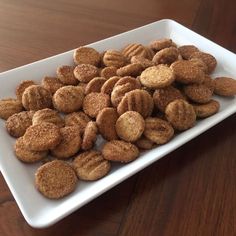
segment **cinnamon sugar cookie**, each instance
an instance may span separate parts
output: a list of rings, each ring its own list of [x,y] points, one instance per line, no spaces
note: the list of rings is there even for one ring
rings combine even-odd
[[[162,38],[164,39],[160,39],[152,41],[149,45],[151,49],[155,51],[156,52],[161,50],[165,48],[169,48],[169,47],[173,46],[173,42],[172,40],[167,38]]]
[[[115,126],[117,120],[119,116],[115,108],[111,108],[109,107],[101,110],[98,114],[96,118],[96,122],[98,127],[99,132],[102,136],[105,139],[109,141],[111,140],[118,139]]]
[[[135,143],[136,146],[141,149],[148,150],[152,149],[154,145],[154,142],[153,142],[144,136],[141,136]]]
[[[21,83],[17,86],[16,91],[16,95],[18,100],[21,101],[22,101],[22,96],[26,88],[27,88],[32,85],[36,85],[36,83],[32,80],[23,80],[25,81],[21,81]]]
[[[169,65],[178,59],[179,53],[177,48],[175,47],[168,47],[170,48],[165,48],[157,52],[154,56],[152,60],[153,61],[155,65],[162,64],[167,64]]]
[[[132,76],[136,77],[136,76],[140,75],[141,71],[142,73],[143,68],[141,64],[137,63],[134,63],[127,65],[118,69],[117,71],[117,75],[122,77],[123,76]]]
[[[87,85],[85,89],[85,94],[88,94],[92,92],[100,92],[103,85],[107,80],[105,78],[101,77],[96,77],[92,79]]]
[[[196,46],[192,45],[184,45],[182,46],[181,46],[178,48],[179,52],[183,59],[187,60],[190,59],[190,58],[195,52],[199,52],[199,50]]]
[[[136,64],[136,63],[140,64],[143,68],[144,69],[148,68],[149,67],[154,66],[154,63],[150,60],[141,56],[132,56],[131,61],[131,63]]]
[[[60,159],[66,159],[71,157],[77,153],[80,149],[81,145],[80,128],[77,126],[68,126],[60,129],[61,138],[61,142],[56,147],[51,150],[51,154],[55,157],[59,158]]]
[[[113,66],[109,66],[104,68],[103,68],[100,73],[101,77],[103,77],[107,79],[111,78],[112,77],[117,75],[117,68]]]
[[[95,77],[97,77],[99,73],[98,68],[92,65],[88,64],[81,64],[77,66],[76,66],[74,70],[74,74],[75,78],[81,82],[83,82],[87,83]]]
[[[214,80],[208,75],[206,75],[205,74],[204,79],[202,83],[204,85],[209,88],[212,92],[214,92],[215,84]]]
[[[224,77],[218,77],[214,79],[214,83],[215,87],[214,89],[214,93],[221,96],[235,96],[236,94],[236,80],[232,79],[234,78]]]
[[[152,60],[153,56],[154,58],[155,52],[149,47],[145,47],[146,53],[146,57],[144,57],[150,60]]]
[[[78,84],[78,80],[75,78],[74,73],[74,67],[65,65],[58,67],[56,73],[58,78],[63,84],[68,85],[76,85]]]
[[[143,45],[136,43],[132,43],[134,44],[130,44],[125,47],[122,51],[123,55],[126,57],[130,60],[132,56],[139,56],[146,57],[146,49]]]
[[[112,77],[105,82],[101,88],[101,92],[104,93],[109,94],[109,96],[112,92],[115,85],[115,84],[122,78],[118,76],[114,76]]]
[[[127,111],[119,117],[116,123],[115,128],[116,126],[116,131],[119,137],[123,140],[129,142],[134,142],[138,140],[141,136],[144,130],[145,126],[145,122],[143,118],[138,112],[132,111]]]
[[[131,143],[120,140],[112,140],[112,141],[105,143],[105,144],[102,148],[102,153],[103,157],[107,160],[126,163],[130,162],[136,159],[139,155],[139,151],[137,147]]]
[[[20,101],[16,99],[10,98],[0,99],[0,118],[7,120],[5,119],[7,119],[14,114],[17,113],[21,112],[23,109],[23,107]]]
[[[190,60],[193,64],[201,69],[204,73],[208,73],[208,68],[206,64],[204,63],[202,59],[198,58],[194,58],[190,59]]]
[[[69,86],[65,86],[57,90],[55,94],[53,96],[53,104],[56,109],[61,112],[68,113],[74,112],[79,110],[82,106],[84,97],[83,90],[78,86],[73,86],[67,85]]]
[[[43,78],[42,82],[42,86],[49,91],[52,95],[60,88],[64,86],[64,85],[58,78],[54,77],[49,77],[47,76]]]
[[[87,150],[91,149],[94,145],[96,141],[98,130],[96,123],[97,122],[90,121],[85,128],[84,134],[83,135],[82,144],[82,148],[83,150]]]
[[[46,197],[52,199],[58,199],[63,197],[74,191],[76,187],[76,185],[78,181],[76,174],[73,168],[66,162],[58,160],[54,160],[45,164],[38,168],[38,169],[35,174],[35,184],[37,189]]]
[[[211,99],[208,103],[204,104],[192,104],[195,111],[197,117],[200,118],[205,118],[210,116],[213,115],[219,111],[220,105],[218,101]]]
[[[103,57],[103,61],[104,65],[110,67],[108,66],[113,66],[117,68],[119,68],[125,65],[126,65],[127,61],[126,57],[120,52],[116,50],[107,50],[104,55]]]
[[[91,151],[84,152],[76,157],[73,162],[73,166],[79,179],[93,181],[101,178],[105,176],[110,171],[111,167],[110,162],[104,159],[101,153],[98,151],[91,150]]]

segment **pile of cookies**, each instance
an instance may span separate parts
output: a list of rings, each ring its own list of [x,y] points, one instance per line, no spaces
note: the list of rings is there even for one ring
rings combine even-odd
[[[112,162],[128,163],[138,158],[140,151],[149,149],[166,143],[172,139],[175,133],[186,130],[194,126],[196,120],[211,116],[219,110],[220,103],[212,98],[213,94],[224,96],[236,96],[236,82],[233,78],[223,77],[212,79],[210,75],[217,66],[217,62],[213,55],[201,51],[193,45],[186,45],[178,47],[171,39],[159,39],[152,42],[147,46],[137,43],[129,44],[121,50],[115,50],[111,49],[101,53],[90,47],[80,47],[74,51],[73,57],[75,65],[64,65],[56,69],[56,77],[45,76],[39,84],[32,80],[22,81],[16,89],[16,98],[9,98],[0,100],[0,117],[6,120],[6,129],[11,136],[17,138],[14,147],[16,157],[23,162],[28,163],[43,162],[35,174],[35,184],[38,190],[46,197],[56,199],[66,196],[76,188],[78,180],[92,181],[102,178],[110,172]],[[95,149],[95,144],[99,134],[106,142],[99,150]]]

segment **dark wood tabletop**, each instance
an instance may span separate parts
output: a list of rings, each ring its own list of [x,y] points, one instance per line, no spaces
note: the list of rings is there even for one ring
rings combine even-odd
[[[51,227],[44,229],[35,229],[29,226],[24,219],[2,176],[0,176],[0,236],[16,236],[81,235],[111,236],[120,235],[150,236],[154,235],[181,236],[236,235],[236,115],[232,115],[224,121],[112,189]],[[232,51],[236,53],[236,0],[185,0],[181,1],[171,0],[132,0],[128,1],[90,0],[57,0],[53,1],[19,0],[0,0],[0,72],[4,71],[72,49],[158,20],[166,18],[173,19]]]

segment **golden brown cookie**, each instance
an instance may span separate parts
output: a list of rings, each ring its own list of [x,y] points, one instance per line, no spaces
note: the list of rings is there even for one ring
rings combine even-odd
[[[108,66],[113,66],[117,68],[119,68],[125,65],[126,65],[127,61],[126,57],[120,52],[116,50],[107,50],[104,55],[103,57],[103,61],[104,65],[110,67]]]
[[[73,56],[75,64],[79,65],[80,64],[90,64],[96,66],[98,66],[100,64],[101,56],[100,58],[100,53],[98,52],[94,49],[90,47],[86,47],[82,46],[82,47],[77,48],[74,52]]]
[[[162,38],[164,39],[160,39],[152,41],[149,45],[150,48],[156,52],[161,50],[165,48],[169,48],[169,47],[173,46],[173,42],[172,40],[167,38]]]
[[[129,76],[124,76],[126,77],[122,77],[115,85],[115,87],[121,85],[123,85],[129,83],[132,87],[134,89],[139,89],[141,88],[141,84],[139,80],[133,77]]]
[[[184,45],[182,46],[181,46],[178,48],[179,52],[183,59],[187,60],[190,59],[190,58],[195,52],[199,52],[199,50],[196,46],[192,45]]]
[[[172,70],[168,66],[162,65],[158,65],[156,66],[150,67],[143,71],[140,76],[140,81],[143,86],[154,89],[166,87],[173,83],[175,79],[175,76]]]
[[[25,81],[21,81],[21,83],[17,86],[16,91],[16,95],[18,100],[21,101],[22,101],[22,96],[26,88],[27,88],[32,85],[36,85],[36,83],[32,80],[23,80]]]
[[[154,66],[154,63],[150,60],[141,56],[132,56],[131,61],[131,63],[139,63],[143,68],[144,69],[148,68],[149,67]]]
[[[168,47],[170,48],[165,48],[157,52],[154,56],[152,60],[153,61],[155,65],[162,64],[167,64],[169,65],[178,59],[179,53],[177,48],[175,47]]]
[[[43,78],[42,82],[42,86],[49,91],[52,95],[60,88],[64,86],[64,85],[58,78],[54,77],[49,77],[47,76]]]
[[[61,112],[68,113],[74,112],[79,110],[82,106],[84,97],[83,89],[78,86],[74,86],[68,85],[69,86],[65,86],[57,90],[56,92],[53,96],[53,102],[54,108]]]
[[[113,66],[109,66],[104,68],[103,68],[100,73],[101,77],[103,77],[107,79],[111,78],[112,77],[117,75],[116,70],[117,72],[117,68]]]
[[[52,199],[58,199],[63,197],[69,194],[75,190],[78,180],[75,172],[71,165],[66,162],[59,160],[55,160],[45,164],[38,168],[38,169],[35,174],[35,184],[37,189],[46,197]]]
[[[154,142],[153,142],[144,136],[141,136],[135,143],[136,146],[141,149],[148,150],[153,148],[154,144]]]
[[[87,150],[91,149],[94,145],[96,141],[98,132],[98,128],[97,127],[96,122],[90,121],[87,125],[84,132],[82,142],[82,146],[81,146],[83,150]]]
[[[214,89],[214,93],[221,96],[232,96],[236,95],[236,80],[232,78],[226,77],[218,77],[214,79],[214,83],[215,87]]]
[[[153,110],[154,105],[153,100],[151,96],[147,91],[139,89],[136,89],[125,94],[125,95],[122,99],[117,108],[118,114],[120,115],[126,112],[127,111],[135,111],[139,113],[145,118],[151,115]]]
[[[7,120],[5,119],[7,119],[14,114],[17,113],[21,112],[23,109],[23,107],[20,101],[16,99],[11,98],[7,98],[5,99],[1,99],[0,102],[0,118]]]
[[[133,144],[120,140],[112,140],[112,141],[105,143],[105,144],[102,148],[102,153],[103,157],[107,160],[118,162],[122,162],[125,163],[130,162],[136,159],[139,155],[139,151],[137,147]]]
[[[96,118],[96,121],[99,132],[102,136],[105,139],[109,141],[111,140],[118,139],[115,126],[117,120],[119,116],[115,108],[111,108],[109,107],[101,110],[98,114]]]
[[[183,87],[184,92],[188,98],[194,102],[199,103],[205,103],[209,102],[212,96],[213,92],[213,91],[203,84],[190,84],[192,85],[187,85]]]
[[[136,77],[136,76],[140,75],[140,74],[143,70],[143,68],[141,64],[137,63],[134,63],[127,65],[118,69],[117,71],[117,75],[122,77],[125,76],[132,76]]]
[[[77,66],[76,66],[74,70],[74,74],[75,78],[81,82],[83,82],[87,83],[94,78],[98,76],[99,72],[97,67],[94,66],[89,64],[81,64]]]
[[[184,99],[184,98],[181,92],[176,88],[172,86],[168,86],[168,87],[155,90],[154,95],[153,93],[153,98],[154,104],[160,111],[164,112],[167,105],[171,102],[177,99]]]
[[[146,58],[150,60],[152,60],[152,59],[155,54],[155,52],[149,47],[145,47],[146,51]]]
[[[68,85],[76,85],[78,84],[78,80],[75,78],[74,73],[74,67],[65,65],[58,67],[56,73],[58,78],[63,84]]]
[[[174,130],[170,124],[166,121],[158,118],[150,117],[145,120],[145,125],[144,136],[150,140],[157,144],[164,144],[168,142],[173,136],[174,134]]]
[[[194,62],[182,60],[181,60],[174,62],[170,67],[174,72],[176,80],[176,81],[185,84],[198,83],[202,83],[204,79],[204,73],[201,68],[198,67]]]
[[[28,163],[34,163],[39,161],[43,159],[47,156],[48,152],[49,151],[33,151],[27,148],[23,140],[23,137],[21,137],[17,139],[14,146],[14,149],[16,157],[21,161]]]
[[[210,116],[213,115],[219,111],[220,107],[220,103],[218,101],[211,99],[208,103],[204,104],[192,104],[195,111],[197,117],[200,118],[205,118]]]
[[[32,121],[33,125],[39,124],[43,122],[45,122],[52,123],[56,125],[60,128],[65,126],[65,124],[64,120],[56,110],[48,109],[50,108],[44,108],[46,109],[39,110],[34,113]]]
[[[101,88],[101,92],[104,93],[111,95],[109,94],[111,94],[113,89],[115,85],[121,77],[115,76],[112,77],[105,82]]]
[[[46,122],[42,123],[30,126],[26,131],[23,137],[23,141],[26,147],[27,148],[31,150],[38,151],[43,151],[55,148],[60,142],[61,140],[61,136],[59,127],[51,123],[47,123]]]
[[[110,162],[104,159],[101,153],[98,151],[91,150],[91,151],[84,152],[76,157],[73,162],[73,166],[79,179],[85,180],[92,181],[99,179],[107,175],[111,168]]]
[[[134,111],[127,111],[119,117],[116,123],[115,128],[116,126],[116,131],[119,137],[123,140],[129,142],[134,142],[138,140],[141,136],[144,130],[145,126],[145,122],[143,118],[138,112]]]
[[[205,73],[208,73],[208,69],[207,65],[203,62],[204,61],[199,58],[193,58],[189,60],[193,63],[193,64],[201,69],[203,69],[201,70]]]
[[[123,55],[130,60],[132,56],[139,56],[146,57],[147,54],[145,46],[141,45],[143,44],[134,43],[132,44],[130,44],[125,47],[122,51]]]
[[[216,58],[212,55],[208,53],[200,52],[196,52],[191,55],[190,59],[194,58],[198,58],[202,60],[207,66],[208,67],[208,71],[207,71],[209,74],[213,72],[217,65],[217,63]]]
[[[180,130],[180,131],[188,129],[192,127],[195,123],[196,119],[196,115],[192,105],[191,105],[186,101],[181,99],[177,99],[168,104],[165,111],[166,117],[167,119],[176,130]]]
[[[22,103],[25,109],[28,110],[34,110],[36,111],[41,109],[48,108],[52,107],[52,96],[50,92],[43,87],[39,85],[32,85],[25,89],[25,90],[22,96]]]
[[[212,92],[214,92],[215,84],[214,80],[208,75],[206,75],[205,74],[204,79],[202,83],[204,85],[209,88]]]
[[[92,79],[87,85],[85,89],[85,94],[88,94],[92,92],[101,92],[101,89],[103,85],[107,80],[105,78],[101,77],[96,77]]]
[[[14,137],[19,137],[23,136],[27,128],[32,125],[32,118],[34,114],[34,111],[22,111],[22,112],[14,114],[8,118],[5,124],[6,124],[6,128],[9,134]]]
[[[80,128],[77,126],[67,126],[60,129],[61,139],[62,139],[60,143],[56,147],[51,150],[51,154],[55,157],[61,159],[66,159],[71,157],[77,153],[80,149],[81,145]]]

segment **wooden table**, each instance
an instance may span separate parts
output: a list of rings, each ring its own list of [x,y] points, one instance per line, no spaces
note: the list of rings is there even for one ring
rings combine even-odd
[[[0,176],[0,236],[43,235],[66,235],[75,236],[96,235],[100,236],[126,235],[145,236],[154,235],[181,236],[236,235],[236,114],[211,129],[154,164],[109,191],[55,225],[46,229],[33,229],[25,222],[4,180]],[[146,24],[164,18],[172,18],[232,51],[236,53],[236,0],[225,1],[221,0],[151,0],[147,1],[135,0],[126,1],[92,0],[60,0],[56,1],[0,0],[0,72],[66,51],[81,45],[96,41]]]

